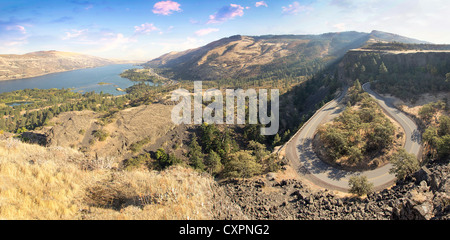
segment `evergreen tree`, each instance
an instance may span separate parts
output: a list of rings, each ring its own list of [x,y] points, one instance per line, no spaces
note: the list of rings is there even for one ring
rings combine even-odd
[[[364,73],[366,70],[366,68],[363,64],[361,67],[361,71],[360,69],[361,73]]]
[[[362,87],[360,82],[359,79],[355,79],[357,80],[354,82],[354,87],[357,92],[360,93],[362,92]]]
[[[281,139],[281,138],[278,133],[277,133],[274,138],[272,145],[274,147],[280,145]]]
[[[446,135],[444,136],[438,140],[437,145],[437,152],[439,156],[439,158],[443,159],[447,158],[450,154],[450,135]]]
[[[450,135],[450,117],[443,115],[439,118],[439,129],[438,133],[440,136],[449,135]]]
[[[384,74],[388,73],[388,70],[384,63],[385,62],[382,62],[379,68],[379,72],[380,74]]]
[[[222,165],[220,156],[214,151],[211,151],[207,156],[205,160],[205,165],[208,171],[211,175],[215,175],[219,173],[222,169]]]
[[[263,163],[263,162],[270,153],[270,152],[266,150],[266,146],[260,143],[254,141],[250,141],[248,147],[248,149],[252,150],[257,162],[259,163]]]
[[[155,155],[158,163],[159,168],[162,170],[166,168],[171,165],[169,161],[169,157],[163,148],[159,148],[161,149],[158,149]]]
[[[197,137],[198,136],[194,135],[190,145],[190,150],[188,154],[188,155],[190,162],[190,166],[191,166],[195,169],[197,169],[203,171],[205,168],[205,166],[203,162],[203,155],[202,150],[199,144],[198,145]]]

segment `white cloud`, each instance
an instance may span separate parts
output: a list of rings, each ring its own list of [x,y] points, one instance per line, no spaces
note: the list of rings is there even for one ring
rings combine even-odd
[[[205,29],[201,29],[195,32],[195,35],[200,36],[204,36],[210,34],[214,32],[218,32],[220,30],[216,28],[207,28]]]
[[[101,38],[99,42],[101,47],[94,51],[101,52],[105,52],[117,49],[121,49],[124,50],[128,48],[130,43],[134,43],[138,41],[137,40],[130,38],[124,36],[123,34],[119,33],[108,33],[110,34],[105,34],[103,38]]]
[[[256,7],[260,7],[263,6],[268,7],[267,3],[263,2],[265,1],[259,1],[261,2],[256,2],[255,5]]]
[[[135,34],[147,34],[147,35],[154,31],[158,31],[159,29],[152,23],[144,23],[139,26],[135,26]]]
[[[110,51],[116,49],[126,49],[130,44],[138,42],[135,38],[131,37],[126,37],[121,33],[117,33],[110,31],[105,30],[101,31],[94,31],[86,29],[76,30],[78,29],[73,29],[66,33],[66,35],[61,39],[68,41],[71,45],[88,46],[88,52],[95,53],[101,53]]]
[[[301,12],[311,11],[312,9],[311,7],[302,5],[301,4],[297,2],[293,2],[293,3],[287,6],[288,7],[283,6],[282,9],[282,13],[286,15],[296,15]]]
[[[75,29],[69,30],[71,31],[66,32],[64,37],[61,38],[64,40],[68,40],[78,38],[86,34],[88,31],[87,29],[83,29],[79,30]]]
[[[10,26],[6,26],[6,30],[11,31],[17,31],[23,34],[24,34],[28,33],[26,32],[26,28],[24,26],[18,25],[14,25]]]
[[[209,19],[208,24],[213,23],[220,23],[233,19],[238,16],[243,16],[244,14],[244,9],[245,8],[240,5],[234,4],[230,4],[229,6],[225,6],[220,9],[219,10],[219,11],[212,15],[210,15]]]
[[[175,2],[168,0],[170,1],[161,1],[156,3],[153,8],[153,13],[160,15],[170,15],[174,12],[178,12],[182,11],[180,7],[181,6],[179,3]]]
[[[11,19],[8,21],[4,21],[0,20],[0,49],[2,53],[8,52],[12,52],[17,51],[18,47],[25,45],[29,43],[28,41],[30,36],[27,32],[26,27],[31,27],[32,25],[28,23],[30,21],[26,20]]]

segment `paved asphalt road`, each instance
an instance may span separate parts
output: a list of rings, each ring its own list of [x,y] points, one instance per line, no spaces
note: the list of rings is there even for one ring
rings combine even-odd
[[[330,102],[315,114],[297,134],[291,140],[286,147],[286,155],[295,169],[315,184],[322,187],[346,192],[349,188],[348,181],[350,177],[358,175],[365,175],[374,185],[374,190],[379,191],[393,184],[396,180],[395,176],[389,173],[392,165],[388,164],[380,168],[374,170],[362,172],[351,172],[335,168],[323,162],[317,157],[312,148],[312,141],[317,129],[320,125],[329,121],[338,116],[343,109],[338,105],[347,92],[346,88],[340,97]],[[421,145],[421,137],[416,124],[408,117],[403,113],[397,109],[389,102],[374,92],[370,88],[370,83],[363,84],[363,89],[371,95],[379,104],[388,115],[389,115],[404,128],[406,135],[406,140],[405,148],[408,152],[419,156]]]

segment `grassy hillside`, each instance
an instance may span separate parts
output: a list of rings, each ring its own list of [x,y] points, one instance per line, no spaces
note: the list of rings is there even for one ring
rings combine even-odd
[[[417,40],[407,38],[392,34],[375,31],[371,33],[347,32],[329,33],[318,35],[276,35],[254,36],[234,36],[216,41],[199,48],[177,53],[169,53],[146,63],[144,66],[154,68],[164,68],[166,74],[170,74],[176,79],[214,80],[227,79],[265,78],[270,77],[277,78],[289,76],[310,76],[323,69],[329,64],[341,58],[349,50],[366,45],[368,41],[395,41],[411,43],[424,43]]]
[[[0,219],[148,219],[201,219],[210,218],[210,211],[209,207],[211,178],[203,176],[192,170],[179,167],[171,168],[161,172],[134,171],[124,172],[115,171],[110,160],[106,158],[92,160],[86,159],[84,155],[72,149],[59,147],[46,148],[35,145],[26,144],[12,139],[0,140]]]

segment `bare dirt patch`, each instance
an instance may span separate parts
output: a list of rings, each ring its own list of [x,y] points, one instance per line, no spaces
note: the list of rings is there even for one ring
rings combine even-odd
[[[410,102],[406,102],[392,95],[388,94],[380,94],[380,95],[389,100],[398,108],[407,113],[418,118],[420,118],[418,114],[421,108],[425,105],[434,102],[443,101],[447,100],[447,105],[450,104],[450,93],[446,92],[442,92],[440,93],[432,94],[428,93],[420,95],[417,101],[413,102],[415,103]]]

